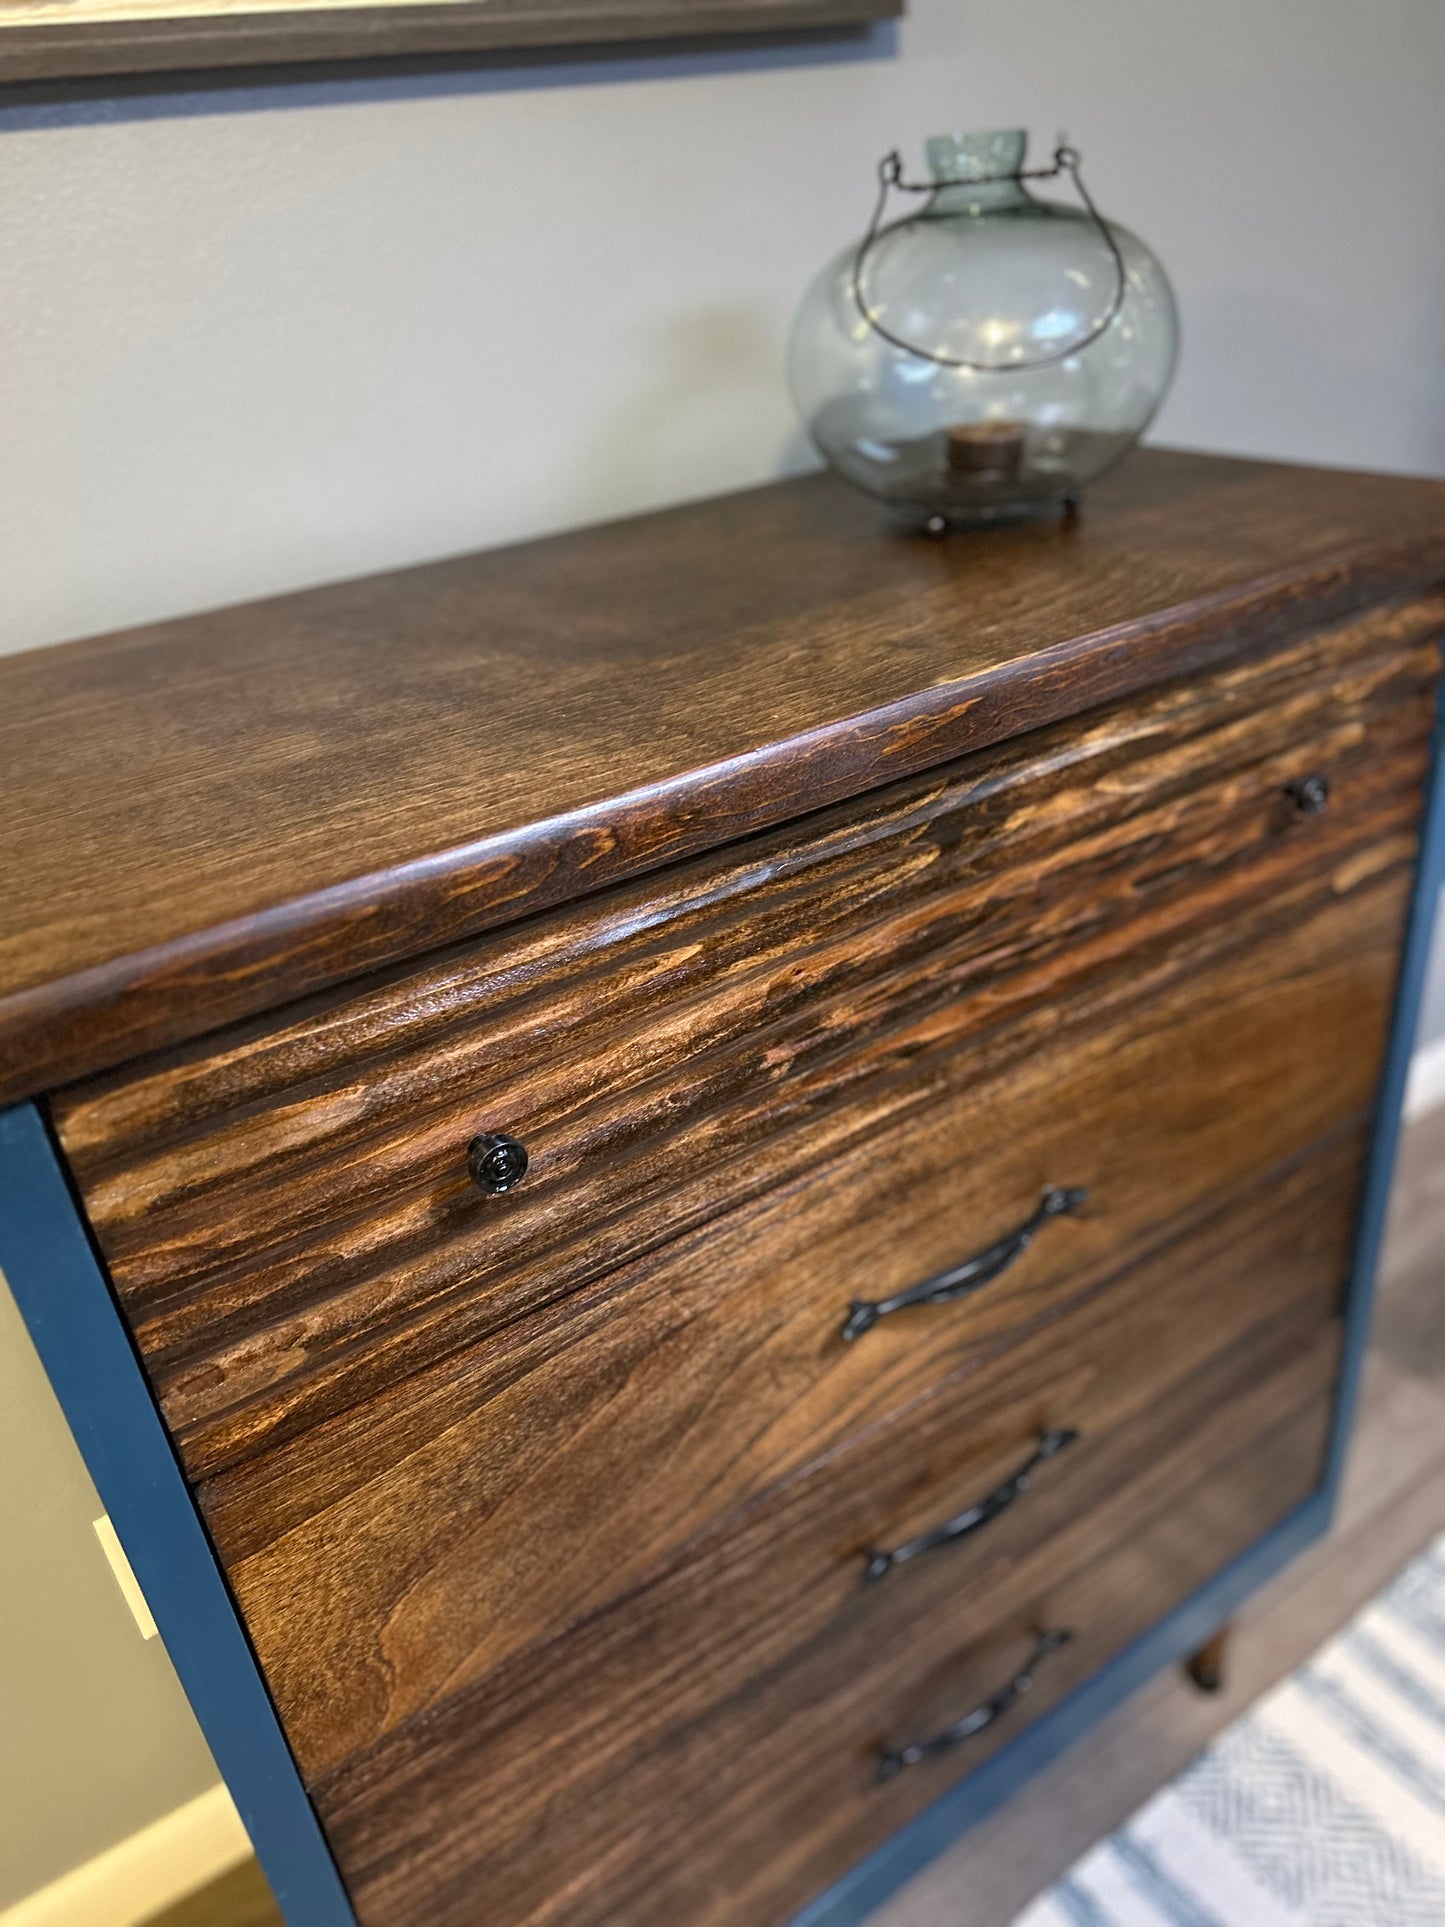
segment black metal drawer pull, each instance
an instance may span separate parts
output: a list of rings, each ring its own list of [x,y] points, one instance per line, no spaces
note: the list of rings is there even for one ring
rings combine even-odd
[[[470,1177],[480,1190],[490,1195],[503,1194],[521,1182],[529,1167],[529,1155],[523,1143],[505,1133],[484,1133],[473,1138],[468,1147],[468,1169]]]
[[[1073,1638],[1072,1630],[1054,1628],[1040,1635],[1023,1669],[1001,1689],[955,1724],[922,1741],[896,1750],[884,1749],[879,1756],[878,1778],[886,1781],[904,1769],[946,1752],[983,1732],[1012,1707],[1033,1686],[1033,1675],[1041,1661]]]
[[[841,1330],[844,1341],[854,1341],[885,1316],[908,1307],[925,1304],[940,1304],[963,1299],[992,1282],[1027,1250],[1040,1228],[1052,1218],[1078,1210],[1088,1198],[1087,1189],[1048,1187],[1037,1209],[1024,1223],[985,1250],[957,1266],[892,1297],[879,1301],[854,1300]]]
[[[1078,1439],[1077,1430],[1060,1428],[1043,1431],[1033,1452],[1015,1472],[988,1495],[953,1518],[893,1550],[868,1550],[864,1577],[866,1582],[876,1582],[897,1566],[940,1547],[955,1543],[982,1528],[1003,1512],[1029,1489],[1032,1474],[1038,1467]]]
[[[1328,778],[1321,774],[1312,774],[1290,782],[1283,787],[1299,814],[1311,816],[1320,814],[1326,809],[1330,796],[1330,784]]]

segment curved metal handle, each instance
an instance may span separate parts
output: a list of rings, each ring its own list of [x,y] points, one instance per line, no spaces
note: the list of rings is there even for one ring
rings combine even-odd
[[[865,1583],[876,1582],[897,1566],[945,1545],[955,1543],[989,1524],[1029,1489],[1032,1475],[1039,1466],[1079,1439],[1077,1430],[1061,1428],[1042,1431],[1034,1451],[1015,1472],[984,1498],[951,1519],[892,1550],[869,1550],[866,1554]]]
[[[879,1754],[878,1779],[885,1782],[904,1769],[946,1752],[974,1737],[992,1725],[1032,1688],[1034,1671],[1044,1659],[1075,1637],[1071,1630],[1061,1628],[1046,1631],[1039,1635],[1024,1668],[994,1694],[956,1723],[923,1741],[898,1749],[883,1749]]]
[[[879,192],[870,223],[853,261],[851,289],[855,307],[869,327],[892,346],[932,365],[983,373],[1014,373],[1057,364],[1084,350],[1104,334],[1122,309],[1127,290],[1127,270],[1119,244],[1083,183],[1078,151],[1062,141],[1056,147],[1052,166],[1013,174],[981,176],[965,180],[910,182],[903,177],[901,156],[895,148],[878,163]],[[881,227],[891,189],[907,194],[933,194],[952,186],[979,186],[1002,181],[1052,178],[1067,173],[1088,216],[1097,228],[1113,264],[1115,279],[1114,292],[1101,318],[1079,338],[1031,359],[984,363],[927,349],[889,330],[870,305],[862,285],[867,258],[885,230]],[[887,231],[891,232],[920,217],[911,215]]]
[[[957,1266],[892,1297],[877,1301],[854,1300],[841,1330],[842,1339],[851,1342],[870,1329],[882,1317],[913,1305],[946,1303],[965,1298],[993,1281],[1026,1250],[1041,1227],[1053,1217],[1077,1211],[1087,1201],[1088,1189],[1049,1187],[1044,1191],[1040,1205],[1027,1220],[996,1243]]]

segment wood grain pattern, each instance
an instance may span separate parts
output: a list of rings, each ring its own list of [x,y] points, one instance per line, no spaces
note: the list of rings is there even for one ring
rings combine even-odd
[[[1229,1189],[1369,1110],[1388,1007],[1404,890],[1390,883],[1334,904],[1285,935],[1262,941],[1256,925],[1211,972],[1186,971],[1152,1000],[1135,994],[1117,1017],[988,1078],[968,1055],[958,1063],[953,1094],[721,1224],[676,1243],[518,1327],[376,1391],[369,1399],[214,1477],[191,1476],[305,1767],[454,1692],[512,1648],[605,1603],[702,1531],[1089,1287],[1130,1254]],[[915,1282],[1005,1229],[1052,1178],[1092,1185],[1090,1216],[1056,1223],[1016,1267],[970,1302],[898,1315],[850,1347],[838,1335],[850,1299]],[[1352,1040],[1336,1058],[1298,1045],[1320,1034]]]
[[[972,1749],[878,1787],[875,1750],[956,1717],[1005,1678],[1027,1628],[1062,1619],[1079,1633],[1025,1711],[1042,1710],[1290,1509],[1319,1479],[1338,1335],[1308,1306],[1189,1378],[1173,1400],[1110,1437],[1092,1457],[1097,1504],[1054,1510],[1005,1551],[968,1547],[873,1589],[857,1585],[855,1549],[840,1542],[831,1588],[808,1588],[790,1573],[795,1622],[758,1621],[752,1583],[765,1561],[784,1561],[803,1507],[754,1519],[729,1558],[678,1564],[632,1595],[620,1611],[592,1616],[563,1640],[520,1654],[436,1715],[415,1721],[316,1786],[316,1796],[365,1923],[470,1921],[481,1893],[499,1923],[565,1919],[571,1927],[621,1920],[772,1923],[1019,1728],[1004,1721]]]
[[[54,1084],[51,1113],[292,1744],[365,1924],[768,1927],[1277,1522],[1319,1483],[1339,1352],[1338,1311],[1414,867],[1445,594],[1445,487],[1159,455],[1127,464],[1078,523],[929,545],[820,477],[580,535],[0,663],[0,755],[22,801],[0,932],[0,1095]],[[844,1343],[847,1305],[910,1287],[1016,1226],[1048,1183],[1089,1187],[1087,1212],[1049,1223],[1019,1262],[968,1302],[913,1308]],[[876,1752],[947,1723],[1010,1676],[1037,1625],[1077,1626],[1025,1707],[971,1748],[878,1787]],[[986,1532],[863,1585],[863,1552],[935,1525],[1013,1471],[1045,1424],[1082,1434]],[[515,1132],[535,1156],[521,1190],[484,1201],[465,1179],[465,1147],[480,1128]],[[1332,785],[1323,815],[1300,815],[1286,787],[1317,773]]]
[[[285,63],[567,48],[637,41],[674,43],[703,37],[855,29],[902,12],[902,0],[448,0],[380,0],[380,4],[308,4],[302,0],[166,0],[8,0],[0,10],[0,82]]]
[[[1269,924],[1411,857],[1436,661],[1413,609],[1347,625],[1274,657],[967,760],[939,776],[678,872],[396,977],[61,1095],[54,1108],[61,1137],[192,1473],[200,1478],[345,1408],[846,1150],[955,1084],[962,1090],[1082,1017],[1096,1022],[1209,951],[1242,905]],[[977,1244],[1027,1213],[1036,1185],[1092,1160],[1033,1140],[1012,1117],[997,1128],[1028,1145],[1042,1172],[979,1168]],[[481,1128],[516,1131],[534,1154],[526,1185],[504,1199],[483,1200],[466,1179],[465,1145]],[[1326,816],[1303,823],[1283,798],[1285,782],[1316,769],[1335,785]],[[967,1249],[912,1252],[897,1212],[894,1267],[956,1261]],[[946,1071],[941,1057],[967,1041],[983,1054]],[[1363,1065],[1378,1039],[1378,1013],[1360,1032]],[[1125,956],[1141,974],[1131,982],[1113,976]]]
[[[1005,1553],[1033,1545],[1101,1496],[1095,1455],[1121,1423],[1171,1404],[1176,1388],[1254,1326],[1303,1305],[1327,1323],[1345,1273],[1363,1146],[1355,1127],[1312,1158],[1243,1187],[1219,1212],[1183,1217],[1120,1281],[1098,1288],[1010,1344],[1006,1333],[918,1372],[912,1396],[865,1414],[741,1486],[727,1450],[747,1456],[743,1420],[727,1378],[693,1367],[686,1403],[668,1384],[680,1368],[667,1351],[612,1373],[603,1393],[555,1403],[534,1443],[506,1404],[449,1436],[447,1461],[423,1452],[398,1477],[375,1477],[285,1529],[245,1511],[247,1491],[235,1481],[224,1512],[211,1508],[234,1585],[305,1772],[319,1779],[410,1721],[427,1722],[524,1648],[554,1641],[683,1560],[706,1565],[699,1589],[739,1586],[736,1666],[757,1663],[846,1602],[861,1581],[861,1547],[905,1540],[983,1494],[1016,1466],[1044,1425],[1074,1427],[1083,1439],[1038,1477],[1035,1491],[980,1542],[992,1584]],[[745,1678],[723,1672],[697,1683],[698,1693],[740,1689]],[[669,1633],[680,1664],[692,1634],[681,1620]],[[658,1462],[658,1433],[673,1445],[674,1462]],[[232,1541],[240,1523],[251,1525],[251,1543]],[[934,1556],[973,1569],[964,1552]],[[918,1568],[887,1583],[912,1585]]]
[[[1307,628],[1386,598],[1431,592],[1445,576],[1445,485],[1163,454],[1141,455],[1100,486],[1076,526],[1042,525],[941,544],[891,530],[879,511],[827,477],[812,477],[633,522],[0,661],[0,761],[11,789],[10,848],[0,872],[0,1100],[18,1097],[663,865],[1202,667],[1274,646]]]

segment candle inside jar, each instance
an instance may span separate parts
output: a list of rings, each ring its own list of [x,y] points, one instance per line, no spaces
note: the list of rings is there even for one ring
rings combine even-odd
[[[946,457],[949,470],[988,478],[1007,479],[1017,475],[1022,467],[1027,427],[1019,422],[991,420],[980,422],[951,425],[946,431]]]

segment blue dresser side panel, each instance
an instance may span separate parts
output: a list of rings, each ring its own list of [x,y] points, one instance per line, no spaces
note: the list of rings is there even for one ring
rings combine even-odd
[[[1437,909],[1445,883],[1445,678],[1443,674],[1437,689],[1436,718],[1422,842],[1415,889],[1397,989],[1394,1020],[1377,1103],[1375,1126],[1346,1305],[1347,1332],[1327,1478],[1332,1497],[1337,1495],[1353,1423],[1364,1356],[1367,1348],[1378,1266],[1398,1148],[1406,1088],[1428,973]]]

